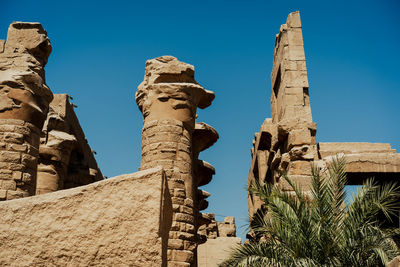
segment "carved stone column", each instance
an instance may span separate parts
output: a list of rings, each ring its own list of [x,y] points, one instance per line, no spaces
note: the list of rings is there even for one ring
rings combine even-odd
[[[195,152],[193,137],[195,131],[196,109],[208,107],[214,98],[214,93],[203,88],[194,80],[194,66],[179,61],[169,55],[146,61],[145,80],[140,84],[136,93],[136,101],[143,114],[142,153],[141,170],[163,165],[167,175],[169,191],[171,196],[173,213],[172,222],[169,232],[167,258],[169,266],[196,266],[195,252],[197,244],[197,227],[198,209],[197,198],[198,194],[197,187],[199,183],[195,177],[194,170],[199,150]]]
[[[56,191],[64,188],[64,182],[66,175],[71,153],[77,142],[76,137],[68,133],[69,128],[67,122],[62,118],[51,108],[42,131],[41,143],[39,149],[39,156],[37,176],[37,183],[36,194],[42,194]]]
[[[52,93],[45,83],[45,74],[44,69],[51,51],[51,45],[46,33],[40,23],[34,23],[15,22],[10,25],[6,42],[0,40],[0,200],[12,199],[34,195],[36,187],[36,173],[40,133],[51,101],[53,97]]]

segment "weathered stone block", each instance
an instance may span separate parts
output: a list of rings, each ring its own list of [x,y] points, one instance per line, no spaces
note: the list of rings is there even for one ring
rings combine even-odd
[[[193,260],[194,255],[193,252],[185,250],[180,250],[182,251],[177,250],[179,251],[173,251],[172,254],[172,259],[173,261],[184,262],[192,262]]]
[[[300,190],[305,191],[307,191],[311,190],[312,186],[312,181],[311,176],[307,175],[288,175],[292,182],[300,188]],[[278,184],[282,191],[292,191],[292,188],[284,178],[280,178],[280,179]]]
[[[3,180],[1,185],[1,189],[8,190],[16,190],[16,182],[12,180]]]
[[[289,133],[287,141],[288,150],[292,149],[295,145],[296,146],[310,145],[312,141],[311,138],[311,133],[309,129],[300,129],[298,130],[293,130]]]
[[[294,147],[290,150],[289,155],[290,155],[290,159],[294,161],[297,160],[317,160],[317,149],[315,145],[305,145],[298,147]]]
[[[21,181],[22,179],[22,172],[20,171],[14,171],[12,174],[12,179],[16,181]]]
[[[303,46],[303,38],[301,28],[295,28],[297,29],[292,29],[288,30],[287,34],[288,38],[288,41],[289,45],[294,45]]]
[[[187,207],[183,205],[181,206],[180,207],[180,212],[186,214],[193,214],[193,208]]]
[[[194,222],[194,216],[188,214],[180,213],[176,213],[174,216],[174,220],[178,221],[179,222],[184,222],[193,224]]]
[[[291,163],[290,161],[288,168],[288,172],[287,172],[289,176],[294,175],[311,175],[311,168],[312,164],[310,162],[306,161],[292,161]]]
[[[5,125],[0,125],[0,132],[9,132],[11,133],[15,131],[15,127],[17,126],[10,124],[12,125],[7,125],[7,124]]]
[[[304,47],[300,45],[289,45],[287,51],[287,59],[292,60],[300,60],[304,61],[305,59]]]
[[[179,249],[179,250],[184,248],[184,242],[183,240],[175,239],[172,239],[168,240],[168,248],[175,249]]]
[[[291,28],[301,27],[301,24],[300,15],[299,11],[297,11],[289,14],[286,22],[287,26]]]
[[[34,176],[32,174],[28,173],[23,173],[22,176],[22,180],[25,184],[26,183],[32,184],[33,182]]]
[[[7,190],[4,189],[0,189],[0,200],[5,200],[7,195]],[[3,181],[0,181],[0,187],[2,182]]]
[[[0,154],[0,162],[7,162],[16,163],[20,163],[21,159],[21,154],[19,152],[1,151]]]
[[[21,145],[17,144],[11,144],[10,143],[9,148],[12,151],[23,152],[27,151],[28,145],[24,144]]]
[[[208,239],[207,242],[198,246],[197,255],[198,262],[198,266],[216,266],[229,257],[231,249],[241,244],[241,239],[237,237],[218,237],[214,239]]]
[[[22,198],[28,196],[28,194],[26,192],[10,190],[7,190],[7,200],[10,200]],[[1,261],[3,259],[0,259],[0,263]]]
[[[165,179],[161,168],[158,168],[112,178],[89,185],[14,201],[0,202],[0,266],[99,266],[163,266],[162,249],[163,224],[168,222],[163,220],[168,218],[167,211],[161,204],[166,202],[162,201]],[[16,191],[7,191],[7,199],[11,199],[13,194],[20,194]]]
[[[9,169],[14,171],[18,170],[16,171],[22,171],[26,169],[26,166],[22,164],[18,163],[10,163],[9,165]]]
[[[192,199],[188,198],[186,198],[184,202],[184,205],[190,207],[194,207],[194,204]]]
[[[9,132],[11,133],[5,133],[4,137],[4,141],[7,142],[11,143],[22,144],[24,141],[24,136],[23,134],[15,133]]]
[[[289,70],[284,73],[284,78],[286,87],[300,87],[304,88],[304,87],[308,88],[309,86],[308,82],[307,73],[306,71],[295,71]]]
[[[282,101],[282,105],[289,106],[304,106],[304,98],[303,94],[296,95],[290,94],[286,94],[285,96],[284,94]]]

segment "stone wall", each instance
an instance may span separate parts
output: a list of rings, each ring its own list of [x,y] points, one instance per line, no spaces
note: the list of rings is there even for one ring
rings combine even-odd
[[[105,180],[85,186],[75,188],[27,198],[0,202],[0,266],[141,266],[166,266],[166,245],[162,243],[167,239],[166,226],[171,224],[172,217],[165,174],[162,168],[158,167]]]

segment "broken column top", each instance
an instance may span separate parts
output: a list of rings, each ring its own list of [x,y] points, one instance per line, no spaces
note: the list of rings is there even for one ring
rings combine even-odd
[[[280,31],[277,35],[276,33],[275,46],[276,47],[279,41],[279,38],[283,31],[287,30],[287,28],[299,28],[303,27],[301,25],[300,13],[299,11],[295,11],[295,12],[290,13],[287,18],[286,23],[281,25],[280,30]]]
[[[194,66],[180,61],[176,58],[171,56],[162,56],[157,58],[146,61],[145,70],[145,76],[143,81],[138,87],[135,97],[137,103],[145,119],[151,114],[151,119],[168,117],[184,121],[188,120],[194,122],[194,109],[198,108],[205,108],[210,105],[215,96],[213,92],[205,89],[197,83],[194,77]]]
[[[6,42],[0,43],[0,93],[2,100],[0,104],[0,117],[7,119],[20,119],[31,123],[41,128],[47,112],[49,103],[53,100],[53,96],[45,81],[45,73],[44,68],[47,62],[52,49],[50,42],[46,32],[40,23],[28,22],[13,22],[9,27]]]
[[[13,22],[9,27],[8,31],[7,40],[5,44],[4,51],[6,53],[28,53],[32,55],[39,61],[44,65],[46,64],[49,56],[52,50],[51,44],[46,32],[41,24],[36,22]]]
[[[146,61],[145,70],[145,74],[144,83],[148,84],[159,83],[174,83],[178,82],[183,83],[190,83],[199,84],[195,81],[194,74],[194,66],[180,61],[176,58],[172,56],[162,56],[154,59],[148,60]]]
[[[309,98],[307,70],[306,66],[302,32],[300,17],[300,13],[298,11],[290,13],[285,24],[281,25],[279,32],[276,36],[273,58],[273,65],[271,75],[271,85],[272,89],[271,102],[271,113],[273,122],[276,123],[284,120],[289,121],[296,119],[301,119],[312,123],[312,118]]]

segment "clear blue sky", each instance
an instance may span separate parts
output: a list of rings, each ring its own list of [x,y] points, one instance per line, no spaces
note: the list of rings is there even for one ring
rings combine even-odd
[[[195,66],[197,82],[216,93],[216,98],[212,106],[199,112],[199,119],[215,127],[220,132],[220,139],[212,148],[200,154],[200,158],[213,164],[217,172],[212,182],[203,188],[211,193],[208,212],[215,212],[219,220],[224,216],[235,216],[239,227],[245,225],[247,220],[247,196],[245,188],[250,162],[250,150],[254,132],[258,131],[263,120],[270,115],[269,99],[271,92],[269,77],[271,69],[275,34],[290,12],[300,10],[301,14],[310,87],[310,95],[313,118],[318,127],[317,141],[345,141],[388,142],[400,152],[400,52],[400,18],[398,14],[400,2],[396,0],[368,1],[300,1],[257,1],[91,1],[48,1],[0,0],[0,39],[5,39],[8,26],[12,21],[37,21],[42,23],[49,35],[53,48],[46,70],[47,82],[53,93],[67,93],[73,96],[77,114],[91,146],[97,153],[97,160],[104,174],[109,177],[137,171],[140,163],[140,142],[142,118],[134,100],[134,92],[143,79],[145,60],[163,55],[172,55]],[[239,234],[244,238],[244,228],[239,228]]]

